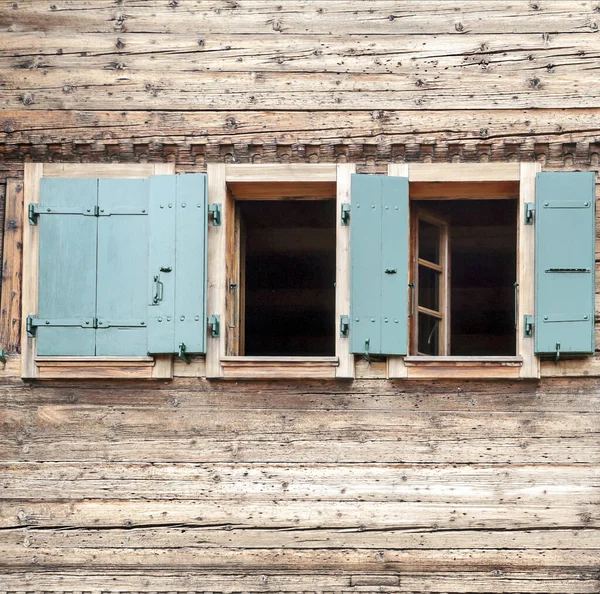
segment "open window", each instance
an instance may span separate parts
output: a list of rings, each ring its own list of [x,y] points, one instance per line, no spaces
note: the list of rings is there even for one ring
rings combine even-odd
[[[348,377],[354,373],[353,357],[348,352],[347,341],[340,333],[340,318],[349,312],[348,247],[348,228],[343,226],[340,215],[341,199],[348,200],[349,179],[353,166],[307,165],[210,165],[209,170],[209,199],[222,205],[222,227],[209,228],[209,288],[209,308],[221,312],[221,334],[218,340],[209,341],[206,364],[207,377],[246,378],[264,377],[277,378],[308,377],[319,378]],[[337,177],[340,170],[345,173],[341,183]]]
[[[411,354],[426,356],[515,357],[517,347],[516,325],[517,275],[517,198],[504,197],[495,199],[412,200],[411,205],[412,254],[411,285],[414,289],[415,314],[411,331]]]

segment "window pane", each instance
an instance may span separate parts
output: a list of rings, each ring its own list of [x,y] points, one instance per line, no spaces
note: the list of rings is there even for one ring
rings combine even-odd
[[[419,220],[418,239],[419,237],[419,258],[438,264],[440,263],[440,228],[437,226],[423,220]]]
[[[435,311],[439,311],[440,305],[440,273],[427,267],[420,265],[418,272],[418,305]]]
[[[427,314],[419,313],[418,322],[418,352],[425,355],[438,356],[439,354],[439,335],[441,320],[428,315]]]

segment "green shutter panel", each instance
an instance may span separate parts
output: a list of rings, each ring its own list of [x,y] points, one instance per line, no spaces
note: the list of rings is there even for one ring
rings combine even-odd
[[[351,296],[350,341],[351,352],[387,355],[407,355],[408,321],[407,317],[408,281],[408,178],[356,174],[352,176],[351,193]]]
[[[55,179],[43,178],[41,182],[39,228],[39,259],[38,314],[39,322],[49,322],[37,328],[37,354],[41,356],[91,356],[95,354],[96,267],[97,218],[93,216],[97,202],[97,179]]]
[[[97,308],[98,327],[96,335],[96,355],[101,356],[140,356],[148,354],[147,307],[148,250],[148,179],[100,179],[98,197],[99,214],[98,221]]]
[[[150,227],[149,260],[151,287],[148,309],[149,336],[148,349],[150,353],[178,353],[180,344],[184,344],[186,353],[204,353],[206,337],[206,267],[207,243],[206,174],[186,174],[185,175],[153,176],[150,181]]]
[[[595,177],[593,172],[546,172],[537,174],[535,223],[536,227],[535,288],[535,352],[542,355],[581,354],[593,354],[594,350],[595,234]]]

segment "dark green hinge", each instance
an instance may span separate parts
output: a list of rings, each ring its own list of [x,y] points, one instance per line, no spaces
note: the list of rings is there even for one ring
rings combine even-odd
[[[340,319],[340,336],[346,338],[349,336],[350,330],[350,317],[348,316],[341,316]]]
[[[525,315],[524,318],[524,337],[533,337],[534,317],[530,315]]]
[[[207,322],[210,327],[211,325],[211,337],[216,338],[220,336],[220,316],[214,315],[208,318]]]
[[[34,338],[36,334],[37,327],[76,327],[96,329],[115,327],[137,327],[144,328],[146,325],[146,321],[132,320],[114,320],[93,318],[67,319],[54,319],[38,318],[30,314],[26,320],[26,331],[28,336]]]
[[[525,217],[525,221],[524,221],[526,225],[532,225],[534,222],[535,204],[533,203],[525,203],[525,211],[524,215]]]
[[[213,226],[221,226],[221,204],[210,204],[208,207],[208,216],[212,221]]]
[[[0,362],[6,364],[7,360],[6,359],[6,352],[4,349],[0,349]]]
[[[342,225],[349,225],[350,219],[351,207],[350,203],[345,203],[341,204],[341,221]]]

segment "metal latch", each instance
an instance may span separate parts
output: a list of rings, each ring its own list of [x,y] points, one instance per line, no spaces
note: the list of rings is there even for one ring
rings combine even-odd
[[[213,226],[221,226],[221,204],[210,204],[208,207],[208,216],[212,221]]]
[[[349,336],[350,328],[350,317],[348,316],[341,316],[340,319],[340,336],[343,337],[347,338]]]
[[[211,335],[214,339],[220,336],[220,316],[214,315],[208,318],[207,322],[210,327],[211,325]]]
[[[342,225],[349,225],[350,219],[351,207],[350,203],[342,203],[341,206],[341,221]]]
[[[533,337],[534,317],[530,315],[525,315],[524,318],[524,337]]]
[[[190,364],[191,362],[190,358],[186,351],[186,346],[183,342],[179,344],[179,349],[178,356],[181,360],[185,361],[186,364]]]
[[[6,359],[6,352],[4,349],[0,349],[0,362],[6,364],[7,360]]]
[[[532,225],[534,221],[535,204],[533,203],[525,203],[525,224],[528,225]]]

